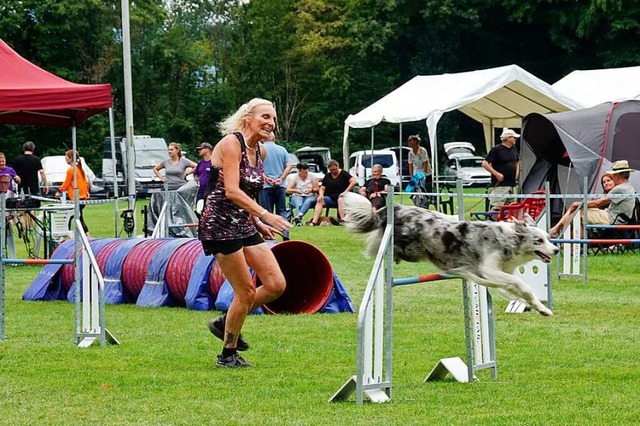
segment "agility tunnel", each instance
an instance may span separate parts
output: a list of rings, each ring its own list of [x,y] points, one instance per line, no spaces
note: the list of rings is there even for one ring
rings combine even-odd
[[[140,306],[150,307],[165,306],[184,306],[191,309],[204,310],[216,309],[226,310],[232,300],[232,291],[213,256],[204,256],[200,240],[185,238],[134,238],[124,239],[108,238],[90,240],[91,247],[104,278],[106,304],[135,303]],[[304,241],[285,241],[271,245],[271,249],[283,272],[287,283],[286,290],[280,298],[264,306],[264,311],[274,314],[286,313],[291,314],[325,312],[354,312],[353,304],[325,255],[316,247]],[[72,264],[60,265],[46,265],[23,295],[23,300],[55,300],[66,299],[73,302],[75,298],[74,283],[76,267]],[[74,242],[70,240],[60,245],[53,253],[52,259],[74,259]],[[254,277],[257,286],[261,285],[260,280]]]

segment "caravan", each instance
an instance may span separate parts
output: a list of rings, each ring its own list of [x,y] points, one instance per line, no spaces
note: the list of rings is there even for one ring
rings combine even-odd
[[[166,141],[162,138],[157,138],[144,135],[135,135],[134,140],[133,154],[134,153],[136,196],[141,197],[148,196],[152,193],[162,191],[164,183],[154,175],[153,170],[154,166],[168,158]],[[119,195],[126,194],[128,179],[126,137],[115,137],[115,158],[116,162],[115,173]],[[111,139],[107,137],[104,142],[104,152],[102,166],[103,182],[109,194],[114,195],[114,172],[111,143]]]

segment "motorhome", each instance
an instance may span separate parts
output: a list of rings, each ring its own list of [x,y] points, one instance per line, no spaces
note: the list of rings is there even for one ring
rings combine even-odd
[[[154,166],[168,158],[168,147],[166,141],[162,138],[158,138],[145,135],[135,135],[134,140],[133,151],[134,159],[136,196],[143,197],[163,190],[163,183],[153,172]],[[119,195],[127,194],[128,190],[127,147],[127,141],[125,137],[115,137],[115,159],[116,163],[115,174]],[[111,196],[114,192],[114,173],[111,137],[106,137],[104,143],[104,152],[102,166],[103,181],[105,188]]]

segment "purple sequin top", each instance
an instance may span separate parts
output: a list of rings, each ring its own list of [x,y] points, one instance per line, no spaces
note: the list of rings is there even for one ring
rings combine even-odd
[[[224,174],[222,169],[212,165],[210,173],[219,175],[206,200],[199,226],[199,239],[205,241],[219,241],[241,239],[254,235],[257,231],[248,212],[238,206],[225,195]],[[256,152],[256,164],[254,168],[250,165],[244,139],[240,132],[233,133],[238,139],[241,146],[240,177],[239,188],[254,200],[263,186],[263,164],[259,148]]]

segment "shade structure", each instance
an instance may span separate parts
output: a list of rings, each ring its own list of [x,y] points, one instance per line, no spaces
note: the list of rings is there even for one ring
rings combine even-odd
[[[0,122],[4,123],[55,126],[60,127],[71,127],[102,111],[106,111],[112,104],[110,84],[101,84],[93,85],[73,83],[54,75],[23,58],[0,38]]]
[[[417,76],[354,115],[349,115],[345,121],[343,145],[344,164],[348,164],[349,152],[348,136],[350,128],[370,128],[382,122],[395,123],[426,121],[431,146],[432,164],[437,173],[437,124],[444,113],[457,110],[483,124],[485,141],[488,150],[493,144],[494,128],[509,127],[520,128],[522,118],[533,111],[543,114],[579,109],[581,105],[572,99],[557,92],[547,83],[515,64],[488,69],[449,74]]]

